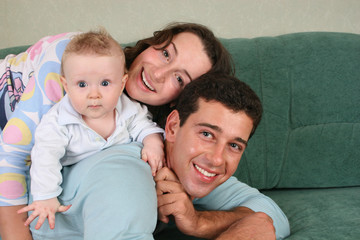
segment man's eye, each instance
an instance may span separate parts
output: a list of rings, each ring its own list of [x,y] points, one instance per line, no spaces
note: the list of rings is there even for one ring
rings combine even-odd
[[[102,81],[101,85],[104,86],[108,86],[110,84],[108,80],[103,80],[105,81]]]
[[[235,143],[230,143],[230,147],[236,150],[241,151],[242,150],[242,146],[239,145]]]
[[[202,135],[206,137],[211,137],[212,136],[211,133],[205,131],[201,133],[203,134]]]
[[[78,85],[80,88],[83,88],[87,86],[88,85],[84,82],[79,82]]]

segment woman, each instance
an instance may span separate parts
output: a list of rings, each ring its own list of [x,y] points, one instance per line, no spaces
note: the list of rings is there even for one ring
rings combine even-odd
[[[6,117],[0,121],[2,132],[2,143],[0,151],[0,185],[0,236],[4,239],[31,239],[28,229],[23,226],[27,214],[19,215],[15,212],[27,203],[26,179],[29,165],[27,160],[33,144],[32,135],[41,116],[56,102],[63,96],[62,89],[57,80],[60,69],[60,61],[62,53],[72,34],[65,34],[59,36],[46,38],[33,46],[25,53],[15,58],[11,56],[0,64],[9,64],[1,69],[4,86],[1,91],[1,115]],[[127,47],[125,51],[129,77],[126,87],[127,94],[134,99],[148,105],[153,113],[155,121],[162,125],[169,110],[186,84],[203,74],[210,71],[222,71],[226,73],[233,73],[233,67],[229,54],[214,36],[210,30],[203,26],[196,24],[172,24],[163,30],[155,32],[153,37],[141,40],[133,47]],[[91,189],[96,189],[101,175],[107,176],[108,171],[94,170],[98,180],[94,184],[86,180],[81,186],[84,190],[96,185]],[[64,169],[65,174],[69,171],[82,173],[79,167],[75,169]],[[13,129],[20,131],[20,140],[13,136]],[[143,191],[154,186],[149,186],[141,190],[134,191],[133,194]],[[106,226],[98,226],[100,237],[102,228],[106,230]],[[15,66],[25,71],[12,71]],[[95,233],[89,233],[88,238],[95,237]],[[92,202],[103,203],[96,199]],[[73,193],[78,195],[78,188]],[[104,189],[100,183],[99,190]],[[88,183],[88,188],[82,187]],[[94,228],[84,224],[89,229]],[[14,77],[17,72],[19,78]],[[108,220],[114,223],[116,220]],[[133,151],[137,151],[136,146]],[[69,182],[71,186],[71,177]],[[12,82],[12,86],[8,84]]]

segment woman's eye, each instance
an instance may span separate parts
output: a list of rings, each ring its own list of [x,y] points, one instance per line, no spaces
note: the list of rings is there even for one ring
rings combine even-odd
[[[168,51],[165,49],[163,49],[163,53],[162,51],[164,57],[168,60],[170,56],[169,55]]]
[[[84,82],[79,82],[78,85],[80,88],[83,88],[87,86],[88,85]]]
[[[103,80],[105,81],[102,81],[101,85],[104,86],[108,86],[110,84],[108,80]]]
[[[176,76],[176,78],[177,80],[181,87],[182,86],[184,85],[184,81],[183,80],[180,76]]]

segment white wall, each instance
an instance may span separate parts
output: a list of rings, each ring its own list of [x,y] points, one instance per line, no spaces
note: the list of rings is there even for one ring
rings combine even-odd
[[[212,29],[219,38],[270,36],[293,32],[312,31],[331,31],[360,33],[360,0],[354,0],[101,0],[0,0],[0,27],[2,33],[0,39],[0,48],[34,43],[43,36],[69,31],[86,31],[102,25],[120,42],[130,42],[151,35],[153,31],[160,29],[168,23],[174,21],[198,22],[206,25]]]

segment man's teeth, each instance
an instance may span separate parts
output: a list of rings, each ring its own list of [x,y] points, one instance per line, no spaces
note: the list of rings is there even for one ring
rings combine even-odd
[[[148,88],[152,91],[156,90],[155,89],[151,87],[149,83],[147,81],[145,77],[144,70],[142,73],[142,80],[143,82],[147,87]]]
[[[208,177],[213,177],[217,174],[213,173],[210,173],[196,165],[195,166],[195,167],[199,172]]]

